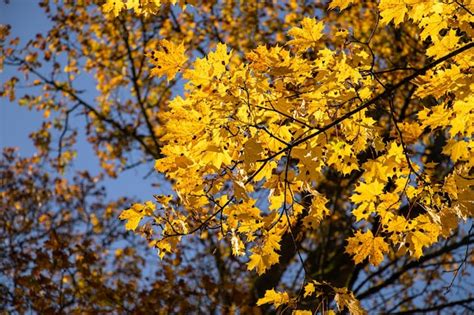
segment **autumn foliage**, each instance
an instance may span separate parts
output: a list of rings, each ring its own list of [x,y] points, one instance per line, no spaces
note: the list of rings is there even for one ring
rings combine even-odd
[[[5,26],[1,27],[1,66],[16,68],[19,75],[3,81],[2,96],[44,113],[43,128],[31,135],[39,153],[31,158],[19,157],[12,148],[6,148],[0,165],[2,176],[1,262],[0,291],[6,298],[1,306],[8,311],[25,312],[208,313],[353,314],[434,312],[444,310],[465,314],[474,309],[472,274],[474,151],[473,40],[473,1],[382,0],[378,1],[232,1],[87,0],[61,3],[39,2],[54,26],[22,47]],[[124,189],[122,199],[111,201],[100,188],[103,178],[116,177],[139,165],[150,165],[170,187],[169,192],[131,203]],[[97,177],[80,170],[71,181],[65,178],[74,171],[75,146],[80,132],[86,135],[102,167]],[[83,74],[95,81],[96,91],[87,95],[78,82]],[[84,121],[82,128],[69,127],[74,114]],[[29,84],[26,93],[17,86]]]

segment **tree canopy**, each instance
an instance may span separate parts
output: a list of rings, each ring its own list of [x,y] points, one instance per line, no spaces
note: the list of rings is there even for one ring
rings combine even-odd
[[[122,0],[38,1],[50,23],[50,30],[24,43],[10,35],[11,26],[0,26],[0,67],[14,69],[16,75],[3,79],[2,97],[44,114],[41,128],[30,135],[38,153],[24,158],[12,148],[4,148],[1,162],[0,275],[1,308],[8,312],[105,313],[252,313],[307,314],[426,313],[444,310],[459,313],[474,311],[473,265],[474,103],[472,74],[474,5],[471,1],[413,0],[347,1]],[[157,184],[171,187],[144,200],[134,200],[125,187],[116,201],[107,197],[104,180],[143,165],[164,176]],[[97,174],[75,167],[78,140],[90,143],[102,169]],[[140,177],[129,185],[142,185]]]

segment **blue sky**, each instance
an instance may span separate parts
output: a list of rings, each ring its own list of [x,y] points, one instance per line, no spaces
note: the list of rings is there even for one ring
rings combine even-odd
[[[1,148],[8,146],[17,146],[22,156],[28,156],[34,154],[34,147],[28,136],[30,132],[38,129],[41,124],[42,119],[42,115],[36,112],[30,111],[26,108],[19,107],[16,103],[12,103],[7,100],[2,98],[0,108],[0,144]],[[33,38],[36,33],[46,31],[49,24],[45,16],[42,15],[39,7],[31,1],[25,0],[13,1],[8,5],[1,1],[0,4],[0,24],[8,24],[12,26],[12,35],[20,38],[21,43],[26,43],[28,39]],[[18,75],[7,66],[0,75],[1,84],[12,75]]]
[[[39,129],[43,120],[42,113],[20,106],[16,103],[12,103],[2,97],[0,107],[0,149],[11,146],[17,147],[20,155],[25,157],[33,155],[36,151],[29,137],[30,133]],[[24,45],[38,33],[44,33],[48,31],[51,25],[36,1],[24,0],[16,0],[6,4],[0,0],[0,24],[8,24],[12,26],[11,36],[20,38],[20,45]],[[143,177],[149,172],[152,164],[127,171],[119,175],[117,179],[106,179],[104,183],[107,189],[110,198],[125,196],[135,197],[140,201],[151,200],[154,193],[169,193],[166,187],[162,190],[152,186],[152,182],[157,182],[158,178],[156,173],[146,179]],[[98,161],[91,147],[87,142],[82,131],[84,126],[82,122],[72,119],[72,123],[80,130],[76,148],[78,155],[74,162],[73,168],[66,176],[71,175],[73,170],[87,170],[93,174],[97,174],[100,170]],[[0,75],[0,84],[13,75],[22,77],[14,68],[6,67]],[[89,98],[94,98],[95,86],[93,80],[82,80],[81,85],[85,89],[90,92]]]

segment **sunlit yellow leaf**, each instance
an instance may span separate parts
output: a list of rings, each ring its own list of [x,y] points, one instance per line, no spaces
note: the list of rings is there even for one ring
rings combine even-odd
[[[169,81],[173,79],[178,71],[180,71],[182,67],[186,62],[188,58],[185,53],[185,48],[183,43],[176,45],[170,41],[166,40],[162,40],[160,43],[161,49],[159,50],[154,50],[149,53],[151,60],[155,67],[151,71],[152,75],[161,76],[166,76]]]
[[[269,304],[273,304],[277,309],[280,306],[289,302],[289,297],[287,293],[285,292],[278,292],[273,289],[269,290],[267,290],[264,297],[259,299],[257,302],[257,305]]]
[[[323,35],[324,23],[318,21],[314,18],[304,18],[301,23],[302,27],[301,28],[295,27],[289,30],[288,35],[295,39],[289,41],[288,44],[297,46],[304,50],[314,45]]]
[[[362,233],[359,229],[354,236],[348,239],[348,244],[346,247],[346,252],[354,256],[354,260],[356,264],[361,263],[364,259],[369,258],[369,261],[372,265],[377,266],[382,262],[384,258],[384,254],[388,252],[389,248],[387,244],[382,237],[374,237],[371,231],[369,229],[366,233]]]

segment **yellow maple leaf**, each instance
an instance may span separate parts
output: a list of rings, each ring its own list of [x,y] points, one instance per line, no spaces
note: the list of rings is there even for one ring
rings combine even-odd
[[[278,292],[273,289],[266,291],[264,297],[259,299],[257,302],[257,305],[260,306],[264,304],[273,304],[276,309],[280,306],[284,304],[288,304],[289,302],[289,297],[288,293],[284,292]]]
[[[355,188],[355,192],[358,193],[351,196],[351,200],[355,203],[366,202],[374,202],[376,201],[378,196],[383,193],[384,184],[377,181],[374,181],[370,183],[360,183],[360,185],[359,186]]]
[[[426,54],[430,57],[437,59],[447,54],[453,50],[457,48],[460,37],[456,36],[456,30],[450,29],[448,33],[439,40],[435,37],[431,46],[426,50]]]
[[[457,199],[459,204],[456,207],[457,216],[465,220],[469,217],[474,217],[474,180],[469,178],[462,177],[456,174],[454,177],[457,189],[458,189],[457,194]]]
[[[259,275],[263,274],[266,270],[279,261],[279,256],[276,251],[279,251],[281,246],[280,243],[281,237],[278,233],[272,232],[274,233],[268,233],[265,237],[263,245],[260,247],[254,247],[252,250],[253,254],[250,256],[250,260],[247,264],[247,269],[251,270],[255,269]]]
[[[269,205],[269,209],[272,210],[276,210],[281,208],[283,204],[285,198],[285,194],[283,192],[279,191],[276,193],[275,192],[277,191],[273,190],[272,190],[269,195],[268,198],[270,204]]]
[[[460,160],[468,160],[471,155],[470,146],[468,142],[462,140],[458,141],[454,139],[450,139],[444,147],[442,152],[447,155],[449,155],[451,159],[455,162],[459,161]]]
[[[408,11],[406,4],[403,0],[381,0],[379,4],[379,8],[380,14],[382,18],[381,23],[385,25],[389,23],[393,20],[396,26],[404,21],[405,15]]]
[[[444,105],[443,104],[435,106],[430,108],[426,108],[419,112],[418,115],[419,120],[422,122],[422,128],[429,127],[433,130],[439,127],[446,127],[450,122],[450,118],[447,114],[447,112]]]
[[[357,222],[361,220],[367,220],[374,211],[375,213],[375,207],[374,203],[370,202],[371,203],[363,202],[358,207],[353,210],[352,209],[352,213],[356,218],[356,222]]]
[[[408,227],[409,233],[407,234],[405,246],[407,247],[416,259],[420,258],[423,253],[423,247],[431,245],[436,242],[441,231],[440,225],[433,223],[430,218],[426,215],[421,215],[416,218],[412,222]]]
[[[287,44],[297,46],[303,50],[305,50],[310,47],[314,45],[323,35],[324,24],[322,22],[318,22],[315,18],[309,18],[305,17],[301,23],[302,27],[301,28],[295,27],[291,28],[287,34],[295,39],[289,41]]]
[[[209,53],[207,57],[207,58],[213,69],[213,76],[220,77],[226,70],[226,65],[228,65],[232,54],[232,51],[228,51],[227,45],[222,43],[218,43],[216,48],[215,51]]]
[[[404,122],[398,125],[403,135],[404,142],[407,144],[411,144],[416,142],[418,141],[420,136],[423,132],[423,128],[421,126],[418,122]]]
[[[127,0],[127,9],[133,9],[136,14],[140,15],[144,15],[146,16],[150,14],[156,14],[162,4],[160,0]]]
[[[150,247],[155,247],[158,251],[158,256],[161,258],[159,259],[163,259],[166,254],[172,252],[172,246],[175,247],[170,243],[169,239],[165,240],[159,240],[161,241],[154,240],[151,242],[149,244]]]
[[[310,228],[314,229],[319,226],[319,222],[325,217],[330,214],[330,210],[326,206],[328,199],[322,195],[317,193],[313,193],[313,198],[309,210],[308,214],[304,219],[304,224]]]
[[[118,16],[121,11],[125,8],[125,4],[123,1],[119,0],[108,0],[103,4],[102,8],[105,13],[110,13],[112,12],[114,16]]]
[[[423,252],[423,247],[429,245],[433,243],[430,238],[430,237],[423,233],[418,231],[415,232],[411,233],[410,233],[408,238],[408,242],[406,244],[413,253],[413,256],[418,259],[422,256]]]
[[[412,82],[420,86],[415,93],[416,96],[423,98],[431,95],[438,99],[443,96],[446,92],[451,91],[459,86],[464,84],[465,80],[464,75],[461,71],[461,68],[455,64],[453,64],[447,69],[439,69],[435,71],[429,71],[424,75],[420,76]],[[449,117],[446,110],[443,110],[443,114],[445,117]],[[437,107],[444,107],[444,105],[443,104],[436,106],[432,107],[433,109]]]
[[[156,207],[152,202],[148,201],[144,204],[139,204],[139,203],[132,205],[132,207],[121,212],[119,219],[124,220],[128,220],[125,226],[127,230],[136,230],[140,222],[144,216],[150,215],[155,211]]]
[[[354,0],[332,0],[330,3],[328,8],[330,9],[334,9],[338,7],[341,11],[345,9],[354,2],[356,1]]]
[[[451,128],[449,132],[452,138],[458,134],[458,133],[463,134],[465,131],[468,134],[474,134],[474,112],[472,112],[474,101],[474,95],[471,95],[463,100],[458,100],[454,102],[453,106],[454,118],[451,117],[450,122]]]
[[[182,76],[189,81],[186,85],[186,89],[192,86],[200,86],[204,91],[207,86],[212,84],[227,71],[227,66],[229,63],[232,55],[232,51],[228,51],[226,44],[219,43],[214,51],[209,53],[207,57],[199,58],[194,61],[192,69],[187,69]]]
[[[264,254],[254,253],[250,256],[250,260],[247,265],[247,270],[251,270],[255,269],[259,275],[263,274],[266,270],[279,261],[279,257],[277,253],[273,252],[272,252],[268,254]]]
[[[336,292],[334,299],[340,311],[347,307],[351,315],[364,315],[368,313],[362,308],[359,301],[355,298],[353,292],[347,290],[347,288],[335,288],[335,292]]]
[[[161,6],[165,4],[169,4],[176,5],[177,0],[107,0],[102,7],[105,13],[113,12],[113,16],[118,16],[124,8],[131,10],[133,10],[135,14],[140,15],[147,16],[157,14]],[[187,0],[183,3],[181,5],[183,11],[186,7]]]
[[[346,252],[354,256],[354,260],[356,264],[361,263],[364,259],[368,257],[369,261],[372,265],[377,266],[383,261],[385,252],[386,254],[389,250],[388,244],[384,240],[382,237],[374,237],[373,233],[369,229],[366,233],[362,233],[360,230],[356,232],[355,236],[348,239],[348,244],[346,247]]]
[[[144,216],[141,211],[139,211],[135,210],[132,206],[132,208],[125,210],[120,214],[119,218],[123,220],[127,220],[127,222],[125,226],[127,230],[135,230],[138,226],[139,223],[143,217]]]
[[[447,238],[451,235],[452,231],[458,227],[458,213],[456,208],[452,208],[444,207],[446,208],[442,208],[438,215],[439,215],[440,221],[441,232],[439,233],[443,236],[441,237]]]
[[[318,284],[317,282],[313,281],[314,282],[309,282],[304,288],[304,297],[311,296],[315,291],[316,290],[315,283]]]
[[[408,222],[405,217],[397,215],[395,215],[391,213],[386,213],[382,218],[383,229],[393,234],[398,234],[396,235],[403,233],[407,230],[408,226]]]
[[[186,62],[188,58],[185,53],[184,43],[177,45],[167,40],[163,40],[159,42],[163,50],[155,50],[150,52],[149,55],[155,68],[152,69],[151,73],[152,75],[163,76],[165,75],[169,81],[173,79],[178,71],[180,71],[182,67]]]
[[[376,179],[382,181],[386,180],[388,167],[386,164],[376,160],[369,160],[363,164],[363,168],[365,169],[364,175],[364,179],[367,181],[372,181]]]
[[[438,13],[434,13],[422,19],[419,25],[423,29],[420,35],[421,39],[424,40],[430,36],[432,40],[436,40],[440,31],[448,27],[447,21],[444,16]],[[439,5],[442,3],[436,3]]]

